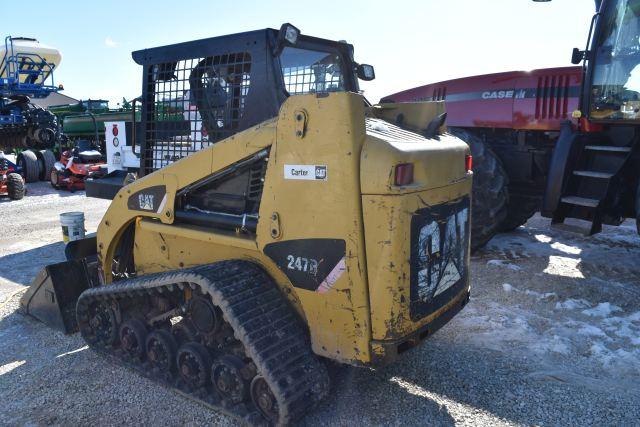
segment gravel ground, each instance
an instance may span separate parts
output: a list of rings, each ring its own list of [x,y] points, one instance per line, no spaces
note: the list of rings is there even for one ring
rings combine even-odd
[[[549,229],[547,220],[535,216],[525,227],[498,237],[472,259],[473,288],[471,304],[423,345],[407,353],[397,364],[381,370],[346,368],[338,370],[332,394],[321,406],[303,420],[302,425],[582,425],[639,425],[640,414],[640,241],[631,222],[589,238]],[[185,399],[129,371],[106,362],[86,348],[78,336],[64,336],[16,313],[19,295],[9,296],[29,283],[41,266],[63,259],[58,214],[72,209],[85,211],[87,230],[93,232],[109,202],[85,198],[82,193],[72,194],[52,191],[46,184],[31,185],[28,197],[18,202],[0,201],[0,218],[10,218],[14,227],[4,230],[0,242],[0,425],[106,425],[129,424],[158,425],[235,424],[231,420]]]

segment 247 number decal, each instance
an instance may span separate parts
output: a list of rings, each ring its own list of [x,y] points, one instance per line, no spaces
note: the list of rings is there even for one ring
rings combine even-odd
[[[314,276],[317,274],[319,262],[315,259],[302,257],[298,256],[288,255],[286,260],[288,261],[287,268],[290,270],[295,270],[307,273]]]

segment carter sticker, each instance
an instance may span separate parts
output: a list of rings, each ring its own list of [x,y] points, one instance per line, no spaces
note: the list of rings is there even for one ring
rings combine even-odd
[[[327,181],[327,165],[289,165],[285,164],[284,167],[284,178],[294,180],[310,180]]]

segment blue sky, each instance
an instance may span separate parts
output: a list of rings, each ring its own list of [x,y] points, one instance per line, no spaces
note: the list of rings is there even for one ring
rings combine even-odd
[[[147,1],[71,1],[57,2],[30,0],[29,25],[24,25],[25,19],[3,19],[2,35],[34,37],[61,50],[63,57],[55,82],[64,84],[66,94],[78,98],[105,98],[114,102],[139,95],[141,87],[141,69],[130,59],[132,50],[268,27],[278,28],[283,22],[291,22],[306,34],[333,39],[344,39],[355,45],[356,61],[375,65],[377,80],[362,85],[368,99],[375,101],[390,93],[430,82],[483,73],[568,65],[572,47],[584,47],[594,6],[594,0],[554,0],[549,3],[535,3],[530,0],[454,0],[339,1],[327,0],[322,2],[165,0]]]

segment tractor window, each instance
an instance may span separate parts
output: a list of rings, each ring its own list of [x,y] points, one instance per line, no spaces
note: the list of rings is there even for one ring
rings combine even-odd
[[[640,0],[619,0],[608,3],[606,12],[602,19],[602,31],[595,47],[596,52],[591,101],[590,116],[595,119],[618,120],[640,120]]]
[[[100,110],[108,110],[108,101],[100,100],[90,100],[88,101],[84,101],[82,102],[86,104],[86,108],[91,111]]]
[[[280,55],[280,59],[285,87],[288,93],[292,95],[311,93],[321,93],[341,91],[345,90],[342,61],[339,54],[289,47],[285,47]]]
[[[144,101],[147,105],[146,122],[146,158],[149,164],[145,165],[145,173],[149,173],[211,145],[235,133],[240,128],[245,109],[245,102],[250,86],[251,58],[249,53],[240,52],[199,58],[190,58],[176,62],[155,64],[148,69],[148,82],[147,95]]]

